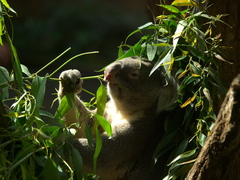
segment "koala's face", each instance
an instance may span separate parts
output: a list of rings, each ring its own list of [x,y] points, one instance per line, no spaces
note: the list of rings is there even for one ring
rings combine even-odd
[[[153,66],[153,64],[149,61],[142,61],[138,59],[128,58],[126,58],[115,62],[107,67],[104,72],[104,78],[106,82],[107,80],[107,87],[110,94],[113,98],[125,98],[132,99],[138,94],[142,94],[143,92],[147,92],[151,91],[151,89],[156,87],[163,86],[163,77],[161,73],[159,72],[154,73],[152,76],[149,76],[151,70]]]

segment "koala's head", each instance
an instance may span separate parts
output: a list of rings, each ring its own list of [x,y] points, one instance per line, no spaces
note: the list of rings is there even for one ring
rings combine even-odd
[[[137,111],[138,110],[149,108],[154,105],[156,105],[157,111],[160,111],[168,106],[173,103],[176,99],[172,100],[173,98],[173,94],[176,94],[176,86],[171,84],[166,85],[165,78],[163,72],[158,69],[150,76],[150,73],[154,65],[154,63],[150,61],[131,58],[126,58],[115,62],[111,64],[106,68],[104,73],[104,77],[107,82],[108,93],[109,93],[111,98],[119,104],[123,109],[125,105],[131,106],[135,106]]]

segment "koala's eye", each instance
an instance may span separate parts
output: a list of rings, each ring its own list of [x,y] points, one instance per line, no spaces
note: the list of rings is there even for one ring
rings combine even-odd
[[[137,78],[139,75],[139,71],[137,70],[138,71],[131,72],[130,76],[133,78]]]

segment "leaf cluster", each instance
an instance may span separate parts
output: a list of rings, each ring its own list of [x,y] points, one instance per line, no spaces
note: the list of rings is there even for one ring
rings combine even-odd
[[[65,63],[58,67],[51,74],[47,74],[43,77],[39,76],[39,73],[53,63],[71,49],[69,48],[35,73],[30,73],[27,67],[21,64],[14,46],[5,24],[5,15],[10,18],[9,12],[16,13],[5,0],[1,0],[0,5],[0,11],[1,17],[0,30],[1,34],[0,39],[1,44],[3,38],[8,42],[12,59],[12,71],[8,71],[5,67],[0,67],[0,145],[0,179],[52,179],[83,179],[85,176],[82,169],[82,159],[79,153],[73,146],[73,135],[70,128],[66,127],[62,119],[63,115],[73,106],[72,97],[64,97],[54,116],[49,112],[44,110],[43,104],[45,95],[47,81],[60,81],[56,78],[52,78],[54,74],[62,68],[66,64],[79,57],[84,55],[97,53],[96,51],[83,53],[77,55],[65,61]],[[98,110],[97,122],[103,126],[111,136],[111,128],[101,116],[103,111],[106,100],[106,90],[104,91],[103,86],[100,86],[96,98]],[[101,149],[101,143],[96,149],[95,162]],[[92,77],[84,77],[83,79],[97,78],[101,80],[101,76],[94,76]],[[97,143],[102,139],[99,137]]]
[[[214,29],[217,21],[225,24],[220,18],[224,15],[213,16],[208,14],[206,9],[202,8],[200,4],[190,0],[176,0],[170,5],[157,5],[170,13],[157,16],[153,22],[149,22],[141,26],[136,30],[129,34],[124,43],[119,46],[118,58],[121,59],[126,57],[137,56],[151,60],[156,62],[150,74],[160,67],[165,74],[166,83],[172,74],[179,83],[179,98],[175,104],[170,110],[174,112],[169,114],[164,123],[165,130],[165,134],[155,151],[154,156],[155,161],[161,160],[164,155],[169,154],[168,166],[165,169],[165,179],[170,179],[183,178],[190,168],[206,139],[214,123],[216,117],[216,113],[226,91],[221,80],[221,63],[227,61],[222,57],[221,50],[221,35],[214,34]],[[127,44],[127,40],[137,33],[141,33],[142,37],[136,44],[132,45]],[[181,10],[176,6],[187,6],[186,10]],[[200,10],[195,11],[196,7]]]

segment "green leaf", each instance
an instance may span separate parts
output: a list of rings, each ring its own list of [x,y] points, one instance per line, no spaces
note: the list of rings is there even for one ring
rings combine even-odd
[[[176,146],[172,143],[177,134],[177,133],[175,130],[174,132],[167,134],[166,133],[158,144],[154,152],[153,156],[155,160],[158,160],[159,158],[160,157],[166,152],[174,146]]]
[[[72,106],[70,102],[68,100],[67,96],[65,96],[61,99],[60,104],[57,110],[56,111],[55,116],[54,114],[54,118],[60,119],[70,110]]]
[[[22,64],[20,64],[22,71],[22,72],[28,76],[31,76],[31,74],[26,66]]]
[[[175,0],[174,3],[173,1],[171,5],[178,6],[190,6],[199,7],[199,6],[195,1],[191,0]]]
[[[10,81],[9,73],[7,69],[1,66],[0,67],[0,85],[4,84]]]
[[[101,137],[98,129],[96,125],[95,133],[96,131],[96,146],[93,158],[93,166],[94,174],[96,174],[97,163],[97,159],[100,153],[102,146],[102,139]]]
[[[96,95],[97,103],[97,115],[98,113],[101,117],[104,113],[105,107],[107,99],[107,94],[106,87],[102,84],[101,84],[97,91]]]
[[[4,5],[4,6],[14,13],[16,14],[16,13],[9,5],[7,1],[8,0],[1,0],[1,1]]]
[[[212,68],[204,68],[204,69],[207,73],[208,71],[210,75],[217,84],[219,87],[219,92],[220,92],[224,95],[225,95],[227,91],[222,82],[217,72]]]
[[[0,14],[0,45],[3,45],[2,37],[3,33],[4,26],[3,19]],[[0,12],[2,15],[1,3],[0,5]]]
[[[128,57],[137,56],[141,56],[141,52],[143,52],[145,48],[145,46],[143,49],[142,44],[142,40],[143,42],[142,38],[141,40],[128,50],[122,57],[121,57],[117,59],[122,59]]]
[[[6,37],[11,50],[12,55],[13,59],[12,64],[13,64],[14,76],[14,81],[16,86],[20,91],[21,92],[23,93],[24,91],[23,83],[22,72],[20,64],[20,61],[18,57],[17,52],[13,44],[12,45],[12,41],[8,34],[6,32]]]
[[[119,58],[124,55],[124,52],[122,48],[122,45],[120,45],[118,52],[118,58]]]
[[[177,26],[177,28],[173,36],[173,48],[171,53],[173,53],[175,50],[177,46],[179,39],[180,35],[181,36],[184,29],[187,25],[187,22],[185,20],[181,20],[181,22],[180,20]]]
[[[42,105],[44,98],[46,87],[46,83],[47,79],[46,75],[45,77],[35,76],[32,82],[31,93],[35,98],[36,100],[36,104],[39,108]]]
[[[190,157],[195,154],[197,149],[192,149],[194,150],[190,150],[181,154],[178,156],[173,160],[169,163],[169,165],[174,163],[180,160],[186,159],[186,158]]]
[[[159,59],[156,63],[152,69],[150,73],[150,76],[153,72],[154,74],[154,71],[160,67],[164,63],[170,62],[171,58],[171,56],[170,52],[171,48],[170,48],[168,49],[167,49],[163,52],[159,58]]]
[[[166,43],[159,43],[157,44],[153,44],[153,46],[164,47],[171,47],[173,45]]]
[[[149,22],[137,28],[140,30],[144,29],[154,24],[151,22]]]
[[[199,143],[202,147],[203,146],[207,138],[207,136],[205,134],[201,133],[200,132],[198,136],[199,142]]]
[[[44,179],[47,180],[60,180],[60,176],[58,172],[57,166],[53,160],[49,157],[48,157],[43,171]]]
[[[111,125],[106,119],[101,116],[97,114],[95,115],[96,117],[96,119],[102,127],[106,132],[108,135],[109,136],[113,135],[112,134],[112,129]]]
[[[93,140],[92,142],[93,139],[91,130],[89,126],[88,125],[87,123],[84,130],[85,130],[86,137],[88,141],[88,143],[90,147],[91,148],[92,148],[92,144]]]
[[[157,47],[149,44],[147,44],[147,54],[148,60],[152,61],[155,57],[157,51]]]
[[[80,154],[77,149],[76,150],[73,146],[71,149],[72,157],[74,165],[77,178],[75,179],[81,180],[83,176],[83,170],[82,165],[83,167],[82,162],[83,164],[82,158]]]
[[[180,12],[179,9],[171,5],[159,5],[161,4],[157,5],[160,6],[166,9],[171,12],[175,13],[179,13]]]

